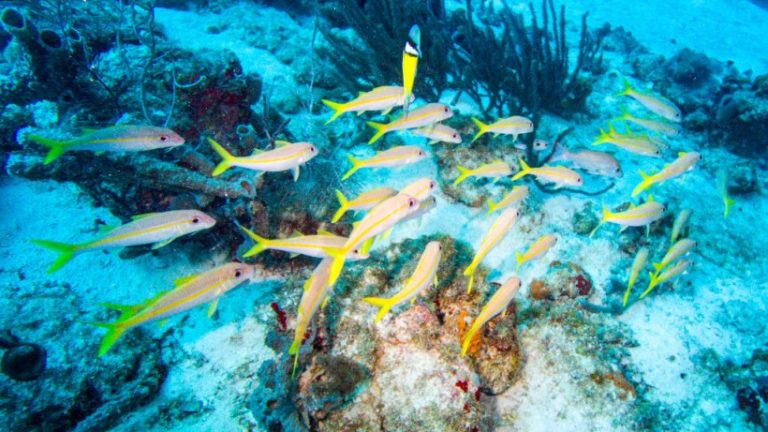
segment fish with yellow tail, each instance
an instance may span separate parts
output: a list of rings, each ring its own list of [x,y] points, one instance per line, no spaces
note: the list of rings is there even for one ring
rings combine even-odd
[[[202,273],[177,279],[172,290],[162,293],[140,304],[130,305],[103,304],[107,307],[121,312],[120,317],[114,323],[90,323],[108,330],[101,343],[98,354],[99,357],[103,356],[117,341],[125,332],[134,327],[151,322],[165,319],[195,307],[201,304],[209,302],[208,317],[212,316],[216,309],[220,297],[232,289],[246,281],[251,280],[254,274],[254,267],[250,265],[241,263],[228,263]]]
[[[386,187],[377,188],[364,193],[349,201],[340,190],[336,190],[337,199],[339,200],[340,206],[334,215],[331,221],[332,223],[336,223],[347,211],[351,210],[358,211],[371,209],[383,201],[399,193],[395,189]]]
[[[512,177],[513,182],[527,175],[532,175],[545,182],[550,183],[555,185],[555,190],[565,186],[574,187],[580,187],[584,184],[582,177],[574,171],[562,166],[552,166],[544,165],[540,167],[531,168],[521,157],[519,160],[521,170]]]
[[[89,130],[79,137],[68,140],[57,140],[35,135],[27,135],[27,139],[50,149],[43,163],[47,165],[68,151],[87,151],[100,152],[105,151],[128,152],[138,152],[180,146],[186,141],[172,130],[160,127],[132,125],[119,125],[97,130]]]
[[[490,198],[487,200],[488,208],[487,214],[491,214],[497,210],[511,206],[523,201],[528,197],[530,191],[528,186],[514,186],[512,190],[497,203],[494,203]]]
[[[223,160],[213,169],[212,176],[216,177],[231,168],[236,167],[265,172],[277,172],[291,170],[295,181],[299,179],[300,166],[318,155],[317,147],[309,143],[291,143],[284,141],[276,141],[277,148],[267,151],[256,151],[253,155],[241,157],[234,156],[213,139],[207,138],[210,145]]]
[[[334,259],[330,273],[330,285],[335,284],[343,269],[346,256],[351,252],[355,252],[367,257],[368,246],[374,237],[389,230],[395,225],[413,213],[420,209],[420,201],[408,195],[399,194],[382,202],[369,211],[354,227],[343,247],[339,250],[330,252]]]
[[[627,210],[622,212],[611,212],[604,203],[602,213],[602,217],[600,221],[590,234],[590,239],[604,223],[610,222],[621,226],[622,231],[627,227],[649,226],[652,223],[660,219],[665,215],[666,207],[660,203],[656,202],[650,197],[648,201],[640,205],[631,207]]]
[[[645,267],[649,253],[649,250],[646,248],[641,248],[636,255],[630,270],[627,287],[623,299],[623,306],[626,307],[628,303],[630,296],[631,290],[634,285],[641,270]]]
[[[682,130],[681,126],[679,124],[670,122],[665,120],[661,120],[637,117],[632,114],[624,107],[622,107],[622,115],[610,120],[612,121],[621,120],[630,122],[640,126],[648,130],[667,136],[676,136],[680,134]]]
[[[731,206],[737,203],[729,196],[728,189],[728,172],[726,168],[722,167],[717,171],[717,187],[720,194],[723,200],[724,206],[724,217],[726,220],[729,215]]]
[[[388,124],[384,124],[370,121],[366,123],[377,131],[367,144],[372,144],[378,140],[385,134],[392,131],[412,129],[431,125],[451,117],[453,114],[452,110],[446,105],[438,103],[430,103],[401,116]]]
[[[639,299],[642,299],[650,293],[655,287],[664,283],[686,272],[691,266],[693,262],[686,260],[682,260],[677,262],[674,266],[670,267],[659,274],[654,274],[649,272],[650,281],[648,286],[644,292],[640,295]]]
[[[241,226],[241,228],[256,244],[243,255],[243,258],[254,256],[266,250],[277,250],[289,253],[293,255],[301,255],[319,258],[324,258],[330,256],[330,252],[336,251],[341,249],[347,241],[346,237],[339,236],[328,233],[320,233],[316,235],[300,235],[283,239],[268,239],[258,235],[250,230]],[[352,250],[345,258],[354,261],[367,258]]]
[[[418,295],[431,286],[437,285],[437,273],[441,257],[442,247],[438,241],[433,241],[428,243],[418,262],[416,267],[410,278],[406,280],[405,285],[399,292],[390,298],[368,297],[362,299],[366,302],[380,308],[375,318],[377,324],[389,311],[392,307],[410,300],[413,301]]]
[[[689,209],[683,209],[678,215],[675,220],[671,231],[670,240],[671,242],[675,242],[685,229],[687,225],[689,219],[693,211]]]
[[[46,240],[30,240],[33,244],[56,252],[60,254],[48,270],[49,274],[59,270],[75,256],[86,252],[112,248],[116,248],[152,244],[154,250],[167,245],[179,237],[213,227],[217,221],[204,213],[197,210],[177,210],[165,212],[142,214],[133,217],[133,221],[116,227],[112,226],[103,226],[102,235],[97,239],[82,243],[70,244]]]
[[[508,163],[497,159],[496,161],[486,164],[474,169],[470,169],[460,165],[456,166],[460,174],[453,183],[454,186],[458,186],[462,182],[471,177],[484,177],[493,178],[497,180],[502,177],[506,177],[512,175],[512,170]]]
[[[616,131],[613,124],[609,124],[609,129],[607,132],[600,128],[600,134],[592,143],[593,146],[607,144],[611,144],[624,150],[639,155],[654,157],[661,157],[661,149],[658,142],[651,140],[647,137],[633,135],[621,134]]]
[[[404,111],[407,113],[409,109],[409,99],[412,95],[415,79],[417,72],[418,61],[421,56],[420,46],[421,42],[421,35],[419,25],[413,25],[409,32],[408,39],[403,49],[402,66],[403,81]]]
[[[469,277],[467,293],[471,293],[474,278],[474,274],[477,268],[486,256],[504,237],[510,230],[519,216],[519,210],[515,208],[508,208],[496,219],[487,232],[481,242],[478,251],[473,260],[462,274]]]
[[[356,112],[360,115],[368,111],[381,111],[383,115],[388,114],[395,107],[404,105],[405,100],[403,87],[397,86],[380,86],[368,92],[362,93],[356,98],[347,102],[341,103],[323,99],[321,102],[334,111],[333,116],[324,124],[328,125],[344,113],[352,112]],[[413,102],[414,96],[410,94],[409,102]]]
[[[312,319],[317,310],[325,305],[331,289],[333,285],[329,283],[329,273],[333,260],[332,258],[324,258],[314,270],[312,274],[305,284],[303,293],[299,306],[294,339],[288,351],[289,355],[294,356],[294,362],[292,375],[294,377],[298,360],[299,349]]]
[[[436,123],[431,125],[411,130],[410,133],[414,135],[424,137],[429,139],[429,144],[435,144],[439,142],[442,142],[454,144],[459,144],[463,141],[458,131],[451,127],[440,123]]]
[[[682,122],[682,115],[680,110],[674,103],[662,96],[651,92],[639,91],[633,88],[628,80],[625,78],[623,79],[624,89],[617,95],[631,97],[652,112],[668,120],[678,123]]]
[[[527,118],[520,116],[513,116],[511,117],[498,119],[496,122],[490,124],[486,124],[474,117],[472,119],[478,130],[473,138],[472,143],[487,133],[493,133],[495,137],[496,135],[513,135],[513,141],[516,141],[519,135],[533,132],[534,128],[533,122]]]
[[[483,308],[464,337],[462,345],[461,356],[465,356],[476,333],[489,321],[497,315],[501,313],[503,318],[506,314],[506,310],[508,306],[521,286],[521,282],[518,277],[512,276],[502,285]]]
[[[672,245],[659,263],[652,263],[657,275],[666,267],[681,257],[687,254],[696,247],[697,243],[696,241],[689,239],[681,239]]]
[[[372,157],[368,159],[358,159],[351,155],[347,155],[352,166],[344,175],[341,179],[343,181],[350,177],[360,169],[365,168],[397,167],[418,162],[426,157],[426,152],[417,146],[398,146],[377,153]]]
[[[516,252],[517,265],[516,269],[518,270],[524,263],[539,257],[543,255],[557,243],[557,237],[553,235],[549,234],[541,237],[523,254]]]
[[[701,158],[700,153],[696,152],[680,152],[677,159],[664,167],[657,173],[653,175],[648,175],[642,171],[639,172],[642,178],[642,180],[634,189],[631,195],[633,197],[637,196],[645,190],[656,184],[672,179],[676,178],[693,169],[696,164]]]

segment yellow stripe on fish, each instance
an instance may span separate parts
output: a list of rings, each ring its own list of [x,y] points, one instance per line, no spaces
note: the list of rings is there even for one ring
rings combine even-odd
[[[660,95],[650,92],[639,91],[633,88],[628,80],[625,78],[623,79],[624,89],[618,94],[621,96],[629,96],[637,101],[652,112],[674,122],[678,123],[682,121],[682,115],[680,110],[674,103]]]
[[[683,209],[678,215],[675,220],[671,231],[670,240],[671,242],[675,242],[678,238],[685,228],[690,217],[693,211],[689,209]]]
[[[431,125],[411,130],[412,135],[421,136],[430,139],[430,144],[434,144],[438,142],[443,142],[455,144],[459,144],[463,141],[458,131],[446,125],[440,123],[436,123]]]
[[[603,205],[602,218],[596,227],[594,228],[589,237],[592,237],[598,229],[604,224],[608,222],[620,225],[623,227],[633,226],[645,226],[663,217],[666,211],[666,206],[650,199],[649,201],[625,211],[615,213],[610,211],[607,206]]]
[[[513,275],[505,282],[482,309],[480,313],[473,323],[470,329],[464,337],[461,352],[462,357],[466,355],[473,338],[483,325],[501,312],[504,317],[506,309],[521,285],[521,280]]]
[[[349,210],[367,210],[373,208],[374,206],[398,193],[394,188],[382,187],[364,193],[352,200],[348,200],[341,191],[336,190],[336,194],[340,204],[339,208],[330,222],[335,223]]]
[[[350,155],[347,156],[352,166],[342,177],[341,180],[345,180],[362,168],[387,167],[396,167],[417,162],[425,158],[427,153],[417,146],[398,146],[379,152],[369,159],[358,159]]]
[[[508,163],[499,160],[486,164],[474,169],[469,169],[460,165],[456,166],[460,174],[452,185],[457,186],[468,178],[471,177],[488,177],[497,179],[503,177],[511,175],[511,168]]]
[[[209,143],[212,147],[223,159],[215,168],[212,173],[212,176],[216,177],[232,167],[240,167],[253,170],[271,172],[276,172],[289,170],[293,170],[294,174],[294,180],[298,179],[299,167],[303,164],[315,157],[318,153],[314,145],[307,143],[293,143],[279,142],[280,146],[272,150],[260,152],[250,156],[242,157],[238,157],[234,156],[212,138],[208,138]]]
[[[278,250],[294,254],[298,254],[312,257],[321,258],[331,256],[330,252],[341,250],[347,241],[346,237],[331,235],[314,235],[300,236],[283,239],[268,239],[260,236],[244,227],[240,227],[256,244],[242,256],[245,258],[253,256],[267,250]],[[364,258],[358,253],[352,251],[347,255],[347,259],[354,260],[358,260]]]
[[[375,135],[368,141],[368,144],[373,144],[385,134],[392,131],[417,128],[439,122],[451,117],[453,114],[452,110],[446,105],[438,103],[430,103],[403,115],[397,119],[387,124],[367,121],[368,125],[377,131]]]
[[[299,351],[306,332],[315,313],[325,302],[330,293],[329,273],[333,259],[325,257],[315,269],[305,286],[299,306],[294,338],[288,352],[289,355],[294,356],[294,363],[292,377],[295,373]]]
[[[478,251],[470,264],[462,274],[469,277],[467,293],[471,293],[475,271],[485,257],[503,238],[509,231],[515,223],[519,215],[519,210],[515,208],[508,208],[496,219],[482,240]]]
[[[664,283],[686,272],[691,267],[692,263],[686,260],[681,260],[672,267],[664,271],[660,274],[654,274],[649,272],[650,281],[648,286],[644,292],[640,295],[639,299],[641,299],[648,295],[655,287]]]
[[[518,135],[533,132],[534,128],[534,125],[532,121],[522,116],[514,116],[500,119],[491,124],[486,124],[478,119],[473,117],[472,120],[479,130],[473,138],[472,142],[474,142],[486,133],[494,133],[495,135],[504,134],[509,134],[513,135],[513,141],[517,141]]]
[[[724,217],[726,220],[729,214],[731,206],[735,204],[735,200],[730,198],[728,190],[728,173],[727,168],[721,167],[717,172],[717,187],[720,194],[723,200],[724,206]]]
[[[680,134],[682,130],[681,126],[679,124],[670,122],[665,120],[660,120],[641,118],[633,115],[624,107],[622,107],[622,115],[613,119],[614,120],[622,120],[631,122],[649,130],[668,136],[676,136]]]
[[[321,101],[335,112],[325,124],[327,125],[343,114],[349,112],[357,112],[361,114],[367,111],[380,111],[384,114],[388,113],[392,108],[404,105],[404,91],[403,87],[397,86],[380,86],[366,93],[362,93],[356,98],[343,104],[325,99]],[[413,95],[408,99],[413,100]]]
[[[543,255],[557,243],[557,237],[553,235],[549,234],[541,237],[523,254],[516,252],[517,266],[516,268],[518,271],[522,264]]]
[[[550,166],[544,165],[540,167],[531,168],[521,157],[519,160],[521,170],[511,178],[513,182],[527,175],[533,175],[542,180],[556,185],[555,190],[564,186],[581,187],[583,184],[583,180],[579,174],[565,167],[559,166]]]
[[[638,195],[655,184],[663,182],[680,176],[686,172],[692,170],[701,157],[698,152],[692,152],[688,153],[680,152],[678,158],[674,161],[666,166],[657,173],[653,175],[647,175],[641,169],[640,173],[642,180],[634,189],[631,195],[633,197]]]
[[[596,146],[608,143],[616,146],[622,149],[635,154],[653,157],[661,157],[661,150],[658,142],[652,140],[647,137],[643,137],[634,135],[624,135],[617,132],[612,124],[609,124],[609,130],[607,132],[600,128],[600,135],[592,142],[592,146]]]
[[[646,248],[641,248],[636,255],[630,270],[627,287],[623,299],[623,306],[626,307],[630,297],[631,290],[635,283],[640,272],[645,266],[650,251]]]

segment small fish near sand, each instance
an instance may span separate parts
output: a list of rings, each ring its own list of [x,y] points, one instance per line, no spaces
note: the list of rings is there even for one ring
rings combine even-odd
[[[513,135],[513,141],[517,141],[519,135],[533,132],[534,128],[533,122],[527,118],[520,116],[513,116],[511,117],[499,119],[491,124],[486,124],[476,118],[472,118],[473,122],[477,126],[478,130],[473,138],[472,142],[474,142],[486,133],[492,133],[496,136],[501,135]]]
[[[460,174],[453,183],[454,186],[458,186],[462,182],[471,177],[480,177],[495,178],[494,182],[500,178],[510,176],[512,172],[510,165],[504,161],[496,160],[496,161],[486,164],[474,169],[470,169],[460,165],[456,166]]]
[[[540,167],[531,167],[521,158],[519,161],[521,170],[512,177],[513,182],[527,175],[532,175],[541,180],[555,185],[555,189],[559,189],[565,186],[574,187],[581,187],[583,184],[583,179],[579,174],[565,167],[544,165]]]
[[[182,278],[176,280],[174,289],[162,293],[140,304],[130,305],[103,304],[108,308],[120,311],[122,315],[113,323],[90,323],[96,326],[108,329],[99,349],[98,356],[103,356],[117,341],[125,332],[134,327],[155,321],[159,321],[188,310],[204,303],[210,302],[208,317],[212,316],[217,307],[219,298],[227,292],[241,284],[252,279],[254,272],[254,267],[247,264],[233,262],[223,265],[202,273]]]
[[[655,201],[651,198],[646,202],[637,206],[631,206],[628,210],[620,212],[613,212],[605,205],[603,205],[602,216],[600,221],[588,237],[592,237],[603,224],[610,222],[621,226],[622,231],[627,227],[648,226],[652,223],[662,218],[666,212],[666,207],[662,204]]]
[[[342,181],[347,179],[359,170],[363,168],[397,167],[418,162],[427,156],[426,152],[417,146],[398,146],[377,153],[369,159],[359,159],[349,155],[347,156],[352,166],[341,178]]]
[[[529,196],[530,190],[528,186],[522,185],[524,186],[514,186],[512,190],[497,203],[493,202],[490,198],[488,200],[487,198],[488,210],[487,214],[490,214],[497,210],[514,205],[524,200]]]
[[[675,242],[682,234],[686,230],[689,219],[692,214],[692,210],[688,209],[682,209],[674,221],[670,236],[670,241]]]
[[[624,77],[623,82],[624,87],[618,96],[627,96],[634,99],[650,111],[668,120],[678,123],[682,122],[682,114],[679,108],[673,102],[662,96],[652,92],[640,91],[633,88],[628,80]]]
[[[727,219],[729,215],[731,206],[732,206],[737,202],[729,196],[728,185],[728,173],[727,168],[721,167],[717,172],[716,177],[717,175],[717,188],[723,201],[724,207],[724,218]]]
[[[500,287],[483,308],[464,337],[462,344],[461,357],[465,356],[475,335],[485,324],[497,315],[501,313],[503,318],[506,314],[506,310],[508,306],[521,286],[521,282],[518,277],[512,276]]]
[[[361,194],[352,200],[347,199],[345,195],[340,190],[336,190],[336,194],[339,201],[340,206],[330,222],[334,223],[338,222],[345,213],[350,210],[356,211],[369,210],[377,205],[381,202],[399,193],[395,189],[387,187],[382,187],[371,190]]]
[[[645,291],[640,295],[639,299],[643,299],[645,297],[657,286],[662,284],[687,272],[692,265],[693,262],[686,260],[679,261],[673,266],[660,273],[654,274],[649,271],[650,280],[649,284]]]
[[[379,140],[384,134],[394,131],[418,128],[431,125],[450,118],[453,114],[452,110],[446,105],[438,103],[431,103],[415,109],[403,115],[390,123],[384,124],[370,121],[366,123],[377,131],[367,144],[372,144]]]
[[[477,268],[490,251],[505,237],[517,220],[520,213],[518,209],[514,208],[508,208],[497,218],[486,233],[481,242],[477,252],[469,266],[464,270],[463,275],[469,277],[468,284],[467,293],[471,293],[474,279],[474,274]]]
[[[299,305],[294,338],[288,352],[289,355],[294,356],[294,362],[292,376],[295,375],[296,368],[298,361],[299,350],[304,339],[313,317],[317,310],[326,305],[333,284],[329,284],[329,273],[333,259],[331,258],[324,258],[314,270],[311,276],[304,285],[304,291]]]
[[[633,189],[631,196],[633,197],[637,196],[645,190],[656,184],[672,179],[676,178],[693,169],[702,156],[697,152],[691,152],[687,153],[681,152],[676,160],[666,166],[657,173],[653,175],[649,175],[641,170],[639,173],[643,180]]]
[[[631,122],[648,130],[667,136],[676,136],[680,134],[683,128],[677,123],[670,122],[666,120],[658,119],[644,118],[638,117],[632,114],[624,107],[622,107],[622,115],[610,120],[613,121],[622,120]]]
[[[186,141],[172,130],[160,127],[135,125],[121,125],[95,130],[89,130],[80,137],[69,140],[57,140],[35,135],[27,135],[28,139],[49,149],[43,164],[48,165],[67,151],[87,151],[100,152],[104,151],[127,152],[138,152],[180,146]]]
[[[179,237],[213,227],[216,222],[212,217],[198,210],[177,210],[172,211],[139,215],[133,217],[133,221],[120,226],[103,226],[102,231],[102,236],[94,240],[83,243],[70,244],[45,240],[30,240],[34,244],[59,253],[59,255],[48,270],[49,274],[59,270],[75,256],[86,252],[112,248],[118,248],[150,244],[156,249],[167,245]]]
[[[623,306],[626,307],[628,303],[630,297],[631,291],[639,275],[641,270],[645,267],[649,253],[649,250],[646,248],[641,248],[636,255],[630,270],[627,287],[623,299]]]
[[[267,151],[256,151],[252,156],[238,157],[234,156],[212,138],[207,139],[212,147],[223,159],[212,172],[212,176],[216,177],[234,166],[262,172],[277,172],[291,170],[295,181],[299,178],[300,166],[318,155],[317,147],[309,143],[291,143],[284,141],[276,141],[277,148]]]
[[[535,242],[529,248],[524,254],[517,252],[515,254],[517,262],[516,271],[525,263],[543,255],[553,247],[557,242],[557,236],[549,234],[541,237]]]
[[[340,103],[325,99],[321,102],[334,111],[333,116],[324,124],[328,125],[344,113],[355,112],[359,115],[369,111],[380,111],[384,115],[388,114],[393,108],[404,105],[404,91],[403,87],[397,86],[380,86],[368,92],[362,93],[357,97],[349,102]],[[409,102],[413,101],[414,97],[411,93]]]

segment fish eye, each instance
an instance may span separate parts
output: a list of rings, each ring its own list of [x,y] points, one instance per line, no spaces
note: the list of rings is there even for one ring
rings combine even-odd
[[[435,181],[430,181],[429,188],[431,189],[433,189],[437,186],[436,185]]]
[[[449,112],[449,108],[448,107],[444,107],[444,112],[447,113]]]
[[[360,254],[359,249],[354,249],[353,252],[354,254],[358,255]]]
[[[235,278],[240,278],[242,275],[242,271],[239,269],[237,269],[234,274]]]
[[[164,142],[168,140],[168,136],[166,135],[159,135],[161,136],[159,138],[161,142]]]
[[[458,138],[458,134],[454,134],[456,133],[452,134],[452,138],[454,138],[454,139]]]
[[[313,153],[317,150],[315,148],[314,146],[310,146],[309,149],[310,152]]]
[[[201,220],[197,217],[196,217],[192,219],[192,223],[194,224],[198,224],[200,221]]]
[[[413,207],[416,203],[415,199],[411,198],[412,199],[409,199],[408,203],[409,207]]]
[[[422,151],[419,151],[418,155],[420,156],[424,156],[426,154]]]
[[[440,244],[438,244],[438,250],[441,251],[442,249],[442,245]]]

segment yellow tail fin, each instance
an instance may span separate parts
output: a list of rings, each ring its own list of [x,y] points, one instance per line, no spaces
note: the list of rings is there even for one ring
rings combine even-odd
[[[77,245],[44,240],[39,240],[34,240],[30,242],[36,245],[56,252],[59,254],[53,264],[49,267],[48,272],[50,274],[54,273],[68,263],[76,254],[78,247]]]
[[[362,299],[363,301],[380,308],[380,309],[375,318],[374,322],[377,323],[384,317],[395,304],[391,299],[385,298],[367,297]]]
[[[724,212],[724,218],[728,219],[727,218],[730,212],[730,207],[736,203],[736,201],[730,197],[726,197],[724,200],[725,207]]]
[[[469,169],[458,164],[457,168],[460,173],[460,176],[454,181],[453,186],[457,186],[465,180],[472,174],[472,170]]]
[[[483,135],[488,132],[488,125],[484,123],[478,119],[474,117],[471,119],[478,128],[478,131],[471,142],[472,143],[476,141],[478,139]]]
[[[645,190],[649,188],[653,185],[652,176],[647,175],[644,171],[640,170],[639,173],[642,177],[642,181],[635,187],[631,195],[633,197],[637,196]]]
[[[222,162],[219,163],[212,172],[212,176],[216,177],[232,167],[234,162],[236,158],[231,154],[222,146],[214,140],[212,138],[208,138],[209,143],[219,156],[223,158]]]
[[[521,253],[516,251],[515,254],[517,263],[516,266],[516,271],[518,270],[525,261],[524,257]]]
[[[349,202],[340,190],[335,190],[338,201],[339,200],[340,205],[339,209],[335,213],[331,221],[332,223],[336,223],[346,212],[349,204]]]
[[[101,357],[109,351],[109,350],[117,341],[130,327],[120,324],[120,322],[114,323],[103,323],[91,322],[90,325],[104,328],[108,330],[101,342],[98,353],[98,357]],[[127,315],[124,311],[121,317]]]
[[[44,161],[44,165],[48,165],[54,160],[61,156],[66,150],[66,148],[69,144],[69,141],[64,141],[51,139],[40,136],[34,135],[28,135],[27,137],[29,140],[46,147],[50,149]]]
[[[388,132],[387,125],[385,124],[375,122],[369,121],[365,123],[376,130],[376,132],[372,138],[368,142],[368,144],[372,144],[381,138],[385,134]]]
[[[515,181],[531,173],[531,169],[529,165],[521,158],[519,160],[520,167],[520,171],[514,175],[510,180]]]
[[[487,200],[488,208],[488,210],[486,214],[490,214],[492,213],[498,209],[499,203],[494,203],[489,197]]]
[[[362,164],[362,161],[350,155],[346,156],[350,162],[351,164],[352,162],[352,167],[347,171],[341,179],[343,181],[350,177],[351,176],[358,170],[362,167],[361,162]]]
[[[602,217],[597,226],[590,232],[589,237],[590,238],[592,238],[599,228],[604,224],[611,213],[607,206],[603,203],[602,212]]]
[[[465,336],[462,345],[461,356],[463,357],[465,356],[474,337],[479,328],[479,323],[476,318],[470,329]]]
[[[626,77],[622,77],[623,81],[623,89],[615,96],[626,96],[631,94],[634,90],[631,85],[629,81]]]
[[[639,299],[643,299],[646,296],[658,285],[659,281],[657,276],[650,272],[649,273],[650,281],[648,286],[644,292],[639,296]]]
[[[242,226],[240,227],[256,244],[243,255],[244,258],[250,257],[259,254],[265,250],[269,249],[269,240],[256,234],[250,230]]]
[[[346,104],[334,102],[326,99],[322,99],[322,103],[334,111],[333,115],[330,118],[325,124],[326,126],[332,122],[341,115],[345,113]]]

